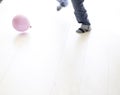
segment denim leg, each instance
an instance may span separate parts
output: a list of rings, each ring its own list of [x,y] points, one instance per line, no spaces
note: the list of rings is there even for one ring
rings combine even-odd
[[[61,6],[66,7],[68,4],[68,0],[57,0],[60,4]]]
[[[73,7],[75,11],[74,11],[76,18],[79,24],[80,23],[87,25],[90,25],[90,23],[88,19],[88,17],[86,9],[85,9],[83,4],[84,0],[71,0],[73,5]]]

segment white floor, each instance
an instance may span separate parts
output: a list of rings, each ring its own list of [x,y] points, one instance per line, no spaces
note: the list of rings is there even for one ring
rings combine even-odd
[[[75,17],[73,13],[73,9],[70,2],[69,7],[65,8],[59,12],[56,11],[56,6],[58,3],[54,0],[4,0],[0,5],[0,95],[120,95],[120,27],[120,11],[119,0],[86,0],[85,5],[88,11],[89,17],[92,24],[92,31],[89,33],[82,34],[78,34],[74,31],[80,26],[76,21]],[[12,26],[12,19],[16,14],[21,14],[27,16],[30,21],[32,28],[25,33],[20,33],[15,30]]]

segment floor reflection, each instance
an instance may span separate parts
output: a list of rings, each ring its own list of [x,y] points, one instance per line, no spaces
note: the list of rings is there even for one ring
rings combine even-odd
[[[29,34],[27,33],[22,33],[18,34],[15,38],[14,43],[16,47],[23,47],[24,46],[29,42],[30,38]]]

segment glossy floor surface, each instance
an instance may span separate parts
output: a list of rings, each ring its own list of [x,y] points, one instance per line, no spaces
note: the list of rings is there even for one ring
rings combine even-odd
[[[87,11],[88,9],[89,18],[92,24],[92,31],[88,33],[82,34],[78,34],[74,31],[81,26],[76,22],[71,3],[71,1],[68,7],[64,8],[59,12],[56,11],[56,6],[58,3],[54,0],[4,0],[0,5],[0,95],[120,95],[120,27],[120,11],[119,0],[86,0],[84,4],[85,4]],[[32,28],[24,33],[17,32],[12,26],[12,20],[14,16],[19,14],[25,15],[29,20],[31,24]]]

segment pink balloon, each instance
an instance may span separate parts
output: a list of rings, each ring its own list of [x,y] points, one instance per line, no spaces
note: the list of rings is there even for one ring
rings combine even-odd
[[[27,29],[31,27],[29,22],[27,18],[25,16],[21,15],[17,15],[13,18],[12,23],[13,27],[18,31],[23,32],[27,30],[29,30]]]

